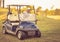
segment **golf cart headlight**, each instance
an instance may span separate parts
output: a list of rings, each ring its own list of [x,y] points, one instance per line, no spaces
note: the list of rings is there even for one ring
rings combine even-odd
[[[20,28],[23,28],[23,26],[20,26]]]
[[[36,25],[35,25],[38,30],[40,28]]]

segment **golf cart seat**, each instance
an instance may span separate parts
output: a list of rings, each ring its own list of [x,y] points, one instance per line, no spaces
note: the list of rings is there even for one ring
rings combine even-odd
[[[9,13],[8,18],[10,21],[15,21],[19,20],[18,17],[18,15],[10,14]]]
[[[10,14],[8,16],[8,20],[10,21],[12,25],[19,25],[19,22],[18,15]]]

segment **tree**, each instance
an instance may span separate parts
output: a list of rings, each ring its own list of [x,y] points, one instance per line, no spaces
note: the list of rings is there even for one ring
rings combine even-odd
[[[4,9],[4,0],[0,0],[0,8],[2,3],[3,7]]]
[[[47,8],[45,11],[45,15],[46,17],[49,13],[49,10]]]
[[[60,15],[60,9],[56,9],[55,11],[55,15]]]
[[[1,6],[1,0],[0,1],[0,8]]]
[[[39,6],[36,10],[37,12],[41,11],[41,7]]]
[[[4,0],[3,1],[3,9],[4,7]]]
[[[41,11],[42,7],[39,6],[36,10],[36,14],[39,14],[37,15],[42,14],[42,9]]]

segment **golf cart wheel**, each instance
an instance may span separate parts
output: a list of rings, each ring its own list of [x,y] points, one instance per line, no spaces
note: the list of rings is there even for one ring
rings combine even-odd
[[[20,31],[18,31],[17,35],[18,39],[22,40],[23,38],[24,40],[24,32]]]
[[[3,34],[7,34],[6,29],[4,26],[2,32]]]
[[[39,30],[36,34],[36,37],[41,37],[41,32]]]

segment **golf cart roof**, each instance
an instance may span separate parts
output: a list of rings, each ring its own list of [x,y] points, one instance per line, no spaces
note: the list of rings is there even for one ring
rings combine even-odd
[[[29,5],[6,5],[9,6],[31,6]]]

